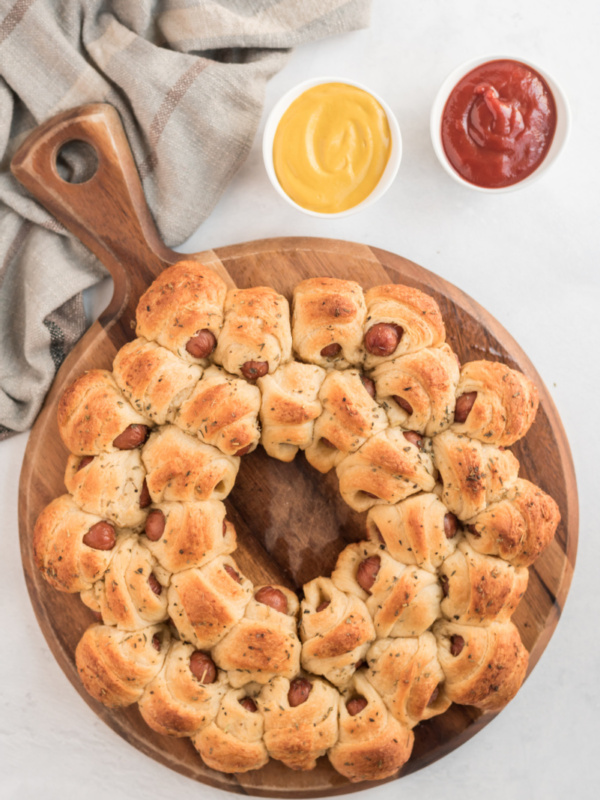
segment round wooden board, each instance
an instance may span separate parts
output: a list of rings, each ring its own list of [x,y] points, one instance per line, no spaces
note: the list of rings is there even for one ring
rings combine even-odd
[[[84,336],[60,370],[29,439],[21,474],[19,512],[22,560],[31,601],[47,641],[63,671],[94,712],[126,740],[156,760],[196,780],[230,791],[266,796],[311,797],[355,791],[375,784],[352,784],[335,772],[324,757],[312,773],[293,772],[274,760],[258,771],[232,777],[207,769],[188,739],[166,738],[147,728],[135,706],[119,711],[108,710],[90,698],[79,682],[74,661],[75,646],[93,616],[77,597],[56,592],[42,578],[34,563],[31,543],[35,519],[45,505],[64,491],[63,478],[67,455],[56,425],[56,404],[64,388],[84,370],[93,367],[110,368],[115,352],[134,335],[132,328],[137,297],[159,271],[178,257],[158,240],[133,171],[104,106],[93,106],[71,112],[48,124],[18,153],[14,173],[46,206],[100,256],[113,274],[116,292],[108,309]],[[541,401],[537,419],[526,438],[512,448],[521,465],[520,475],[539,485],[557,500],[563,518],[554,541],[530,571],[529,588],[514,617],[530,656],[530,669],[537,663],[556,626],[570,585],[577,549],[578,509],[575,475],[566,436],[551,397],[526,355],[502,326],[471,298],[434,274],[397,255],[371,247],[328,239],[291,238],[266,240],[221,248],[191,256],[213,267],[240,287],[267,284],[291,299],[293,288],[302,278],[332,276],[357,280],[365,289],[381,283],[400,282],[422,289],[437,299],[445,319],[449,342],[462,361],[484,358],[502,361],[530,376],[539,388]],[[236,485],[225,505],[239,535],[235,559],[254,583],[277,582],[295,589],[319,574],[329,574],[341,549],[349,542],[363,538],[365,515],[352,512],[339,495],[335,473],[324,476],[311,469],[301,454],[290,465],[271,460],[261,448],[243,459]],[[416,727],[413,756],[399,775],[413,772],[442,757],[476,733],[494,717],[469,707],[453,706],[444,714]],[[57,184],[58,175],[47,173],[42,147],[47,146],[54,159],[57,145],[70,137],[91,141],[101,155],[98,175],[86,185]],[[115,197],[122,211],[117,235],[113,235]],[[98,126],[109,125],[111,142],[98,139]],[[95,180],[98,184],[93,206],[87,193]],[[99,199],[98,186],[108,192]]]

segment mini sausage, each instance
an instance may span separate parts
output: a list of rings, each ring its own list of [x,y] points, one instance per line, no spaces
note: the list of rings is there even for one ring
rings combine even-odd
[[[201,651],[197,650],[191,654],[189,665],[190,670],[196,679],[202,684],[211,684],[215,682],[217,675],[217,670],[215,664],[209,655]]]
[[[325,600],[320,603],[320,605],[316,608],[316,612],[318,613],[326,609],[330,605],[330,601]]]
[[[216,339],[212,332],[207,329],[203,329],[189,339],[186,345],[186,351],[195,358],[201,359],[206,358],[212,353],[216,346]]]
[[[159,595],[162,593],[162,586],[157,579],[155,575],[151,573],[148,578],[148,582],[151,589],[154,594]]]
[[[458,519],[453,513],[449,512],[444,515],[444,531],[446,538],[450,539],[454,537],[458,530]]]
[[[392,398],[397,404],[401,408],[408,414],[411,415],[413,414],[413,408],[409,402],[404,398],[397,395],[393,395]]]
[[[461,423],[465,422],[475,402],[477,396],[477,392],[470,392],[464,394],[457,398],[455,409],[455,414],[454,416],[455,422]]]
[[[225,572],[235,581],[240,584],[242,583],[242,579],[238,572],[234,568],[227,564],[225,564],[224,567]]]
[[[271,586],[264,586],[256,592],[255,597],[256,601],[266,605],[281,613],[287,614],[288,608],[288,601],[284,593],[280,590]]]
[[[139,502],[140,508],[144,509],[148,507],[152,502],[147,483],[146,479],[144,479],[141,490],[140,494],[140,498]]]
[[[471,525],[467,525],[467,529],[471,534],[473,536],[476,538],[481,538],[481,534],[477,529],[475,524],[469,524]]]
[[[439,684],[438,684],[433,691],[428,701],[427,706],[428,707],[432,706],[435,702],[437,699],[439,695]]]
[[[83,543],[91,548],[104,551],[111,550],[115,546],[116,540],[116,536],[114,527],[106,521],[101,521],[94,524],[83,537]]]
[[[327,439],[322,437],[320,440],[320,443],[327,447],[331,449],[337,450],[338,448],[332,443]]]
[[[252,381],[264,376],[268,373],[268,362],[252,361],[247,361],[242,365],[241,370],[242,374],[247,380]]]
[[[320,352],[320,355],[325,358],[335,358],[340,353],[342,349],[340,344],[336,343],[333,343],[323,348]]]
[[[368,701],[363,697],[357,697],[353,698],[346,703],[346,707],[348,712],[351,716],[354,716],[361,712],[368,705]]]
[[[370,328],[365,335],[364,342],[366,350],[371,354],[376,356],[385,357],[392,355],[396,349],[403,335],[404,331],[402,327],[398,325],[390,323],[377,323]]]
[[[463,637],[457,634],[452,636],[450,640],[451,642],[450,651],[453,656],[458,656],[462,651],[465,645],[465,641]]]
[[[121,450],[128,450],[136,448],[145,442],[149,432],[148,426],[139,424],[131,424],[120,434],[113,440],[113,446]]]
[[[443,594],[443,597],[447,597],[449,593],[449,578],[445,575],[439,575],[439,582],[440,582]]]
[[[159,509],[152,509],[150,512],[146,520],[145,529],[145,534],[150,541],[158,541],[163,535],[166,523],[166,519],[164,513]]]
[[[155,633],[152,640],[152,644],[153,648],[159,652],[160,652],[162,643],[159,635]]]
[[[375,398],[376,390],[374,381],[365,375],[361,375],[361,381],[367,392],[371,397],[371,398]]]
[[[306,701],[312,689],[312,684],[307,680],[303,678],[296,678],[290,684],[290,688],[288,694],[288,702],[291,707],[296,707]]]
[[[249,697],[245,697],[239,700],[240,705],[246,710],[253,713],[257,712],[257,707],[254,701]]]
[[[80,461],[77,467],[77,471],[81,470],[94,460],[94,456],[88,455],[89,456],[84,456]]]
[[[406,439],[412,444],[416,446],[420,451],[423,446],[423,436],[415,431],[404,431],[403,434]]]
[[[359,564],[356,576],[357,583],[366,591],[369,592],[374,584],[381,565],[381,560],[379,556],[370,556]]]
[[[250,444],[244,447],[237,451],[236,451],[235,455],[239,457],[243,456],[249,453],[253,446],[253,443],[250,443]]]

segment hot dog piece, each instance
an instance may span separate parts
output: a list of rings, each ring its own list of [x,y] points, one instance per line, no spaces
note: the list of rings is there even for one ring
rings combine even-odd
[[[370,556],[359,564],[356,576],[357,583],[366,591],[370,593],[371,588],[375,582],[376,578],[381,566],[381,560],[379,556]]]
[[[474,404],[477,397],[477,392],[468,392],[457,398],[455,409],[455,417],[454,415],[455,422],[461,423],[465,422]]]
[[[156,595],[160,595],[162,592],[162,586],[153,573],[149,574],[148,582],[151,589]]]
[[[453,656],[458,656],[462,651],[465,644],[465,641],[463,637],[457,634],[451,637],[451,644],[450,651]]]
[[[313,685],[307,680],[303,678],[297,678],[290,683],[290,688],[288,694],[288,702],[291,707],[296,707],[307,701]]]
[[[264,586],[256,592],[255,597],[257,601],[266,605],[282,613],[287,614],[288,608],[288,601],[282,591],[271,586]]]
[[[376,390],[374,381],[364,375],[361,375],[361,381],[366,390],[371,397],[375,399]]]
[[[93,525],[83,537],[84,544],[96,550],[111,550],[115,546],[116,538],[114,527],[109,523],[104,520]]]
[[[212,353],[216,346],[216,339],[213,333],[207,329],[203,329],[188,340],[185,348],[187,352],[195,358],[201,359],[206,358]]]
[[[139,504],[140,508],[144,509],[148,507],[152,502],[146,480],[144,479],[141,490],[140,495]]]
[[[440,575],[439,577],[439,581],[441,585],[444,598],[445,597],[447,597],[449,592],[449,580],[447,576],[445,575]]]
[[[94,457],[95,456],[84,456],[80,461],[77,468],[77,472],[83,468],[93,461]]]
[[[210,684],[215,682],[217,675],[217,669],[212,659],[204,652],[197,650],[191,655],[189,667],[192,673],[201,684]]]
[[[401,326],[390,323],[377,323],[370,328],[365,335],[364,339],[365,349],[372,355],[384,357],[392,355],[396,349],[402,337],[404,331]]]
[[[154,634],[153,638],[152,639],[152,645],[157,652],[160,652],[162,644],[161,638],[158,634]]]
[[[269,367],[268,362],[252,361],[247,361],[242,365],[241,370],[243,376],[250,381],[254,381],[266,375]]]
[[[333,343],[323,348],[320,352],[320,355],[325,358],[335,358],[341,351],[341,345],[337,343]]]
[[[316,612],[318,613],[324,610],[329,607],[330,603],[331,602],[326,600],[322,602],[321,602],[317,608],[316,607]]]
[[[354,716],[362,711],[368,705],[368,701],[363,697],[356,697],[349,700],[346,705],[347,710],[350,715]]]
[[[242,580],[239,574],[234,568],[227,564],[225,564],[224,567],[225,572],[234,580],[239,584],[242,584]]]
[[[254,701],[249,697],[245,697],[239,700],[240,705],[246,710],[254,714],[257,710],[257,707]]]
[[[139,424],[131,424],[120,434],[112,441],[115,448],[122,450],[128,450],[136,448],[145,442],[148,436],[149,430],[148,426]]]
[[[423,436],[415,431],[406,431],[402,433],[406,439],[413,444],[420,450],[422,449],[423,445]]]
[[[397,395],[393,395],[392,398],[407,414],[412,415],[413,413],[413,407],[406,399],[402,397]]]
[[[164,513],[159,509],[153,509],[149,514],[146,521],[145,529],[145,533],[148,539],[152,541],[157,541],[162,537],[165,527],[166,521]]]
[[[456,516],[449,511],[444,517],[444,532],[447,539],[453,538],[456,534],[458,530],[458,520]]]

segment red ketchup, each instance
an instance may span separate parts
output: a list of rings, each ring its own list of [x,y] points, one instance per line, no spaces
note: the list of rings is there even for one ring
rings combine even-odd
[[[480,65],[466,75],[453,89],[443,110],[441,130],[443,146],[447,157],[455,170],[466,181],[485,188],[499,188],[513,185],[530,175],[543,161],[551,145],[556,127],[556,111],[554,99],[550,89],[542,77],[534,70],[522,63],[510,60],[497,60]]]

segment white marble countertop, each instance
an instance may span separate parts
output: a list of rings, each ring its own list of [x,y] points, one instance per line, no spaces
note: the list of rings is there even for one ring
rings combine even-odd
[[[379,800],[390,800],[401,792],[415,800],[436,796],[449,800],[485,793],[487,800],[573,797],[582,800],[600,797],[599,718],[600,637],[598,631],[600,535],[593,505],[598,494],[597,456],[600,446],[596,416],[600,391],[598,344],[600,337],[599,223],[600,193],[598,66],[599,4],[594,0],[565,3],[469,0],[375,1],[370,29],[298,49],[268,88],[265,115],[283,92],[305,78],[322,75],[346,77],[361,81],[385,98],[398,116],[404,140],[404,158],[395,184],[379,204],[345,220],[320,221],[298,213],[275,194],[263,170],[259,133],[247,161],[224,194],[212,216],[181,250],[189,252],[260,238],[287,235],[325,236],[364,242],[402,254],[460,286],[496,316],[528,353],[553,395],[571,443],[579,484],[581,519],[578,561],[566,609],[546,652],[515,700],[483,732],[448,756],[420,772],[370,791]],[[154,762],[124,742],[92,713],[58,668],[37,626],[22,575],[17,532],[18,477],[27,437],[22,434],[0,445],[0,505],[3,509],[0,610],[2,620],[0,674],[0,798],[72,798],[124,800],[134,797],[218,798],[224,793],[195,783]],[[573,126],[567,149],[546,176],[522,192],[489,197],[456,185],[437,164],[428,135],[429,109],[437,88],[451,68],[474,56],[500,53],[527,58],[548,69],[563,87],[571,103]]]

